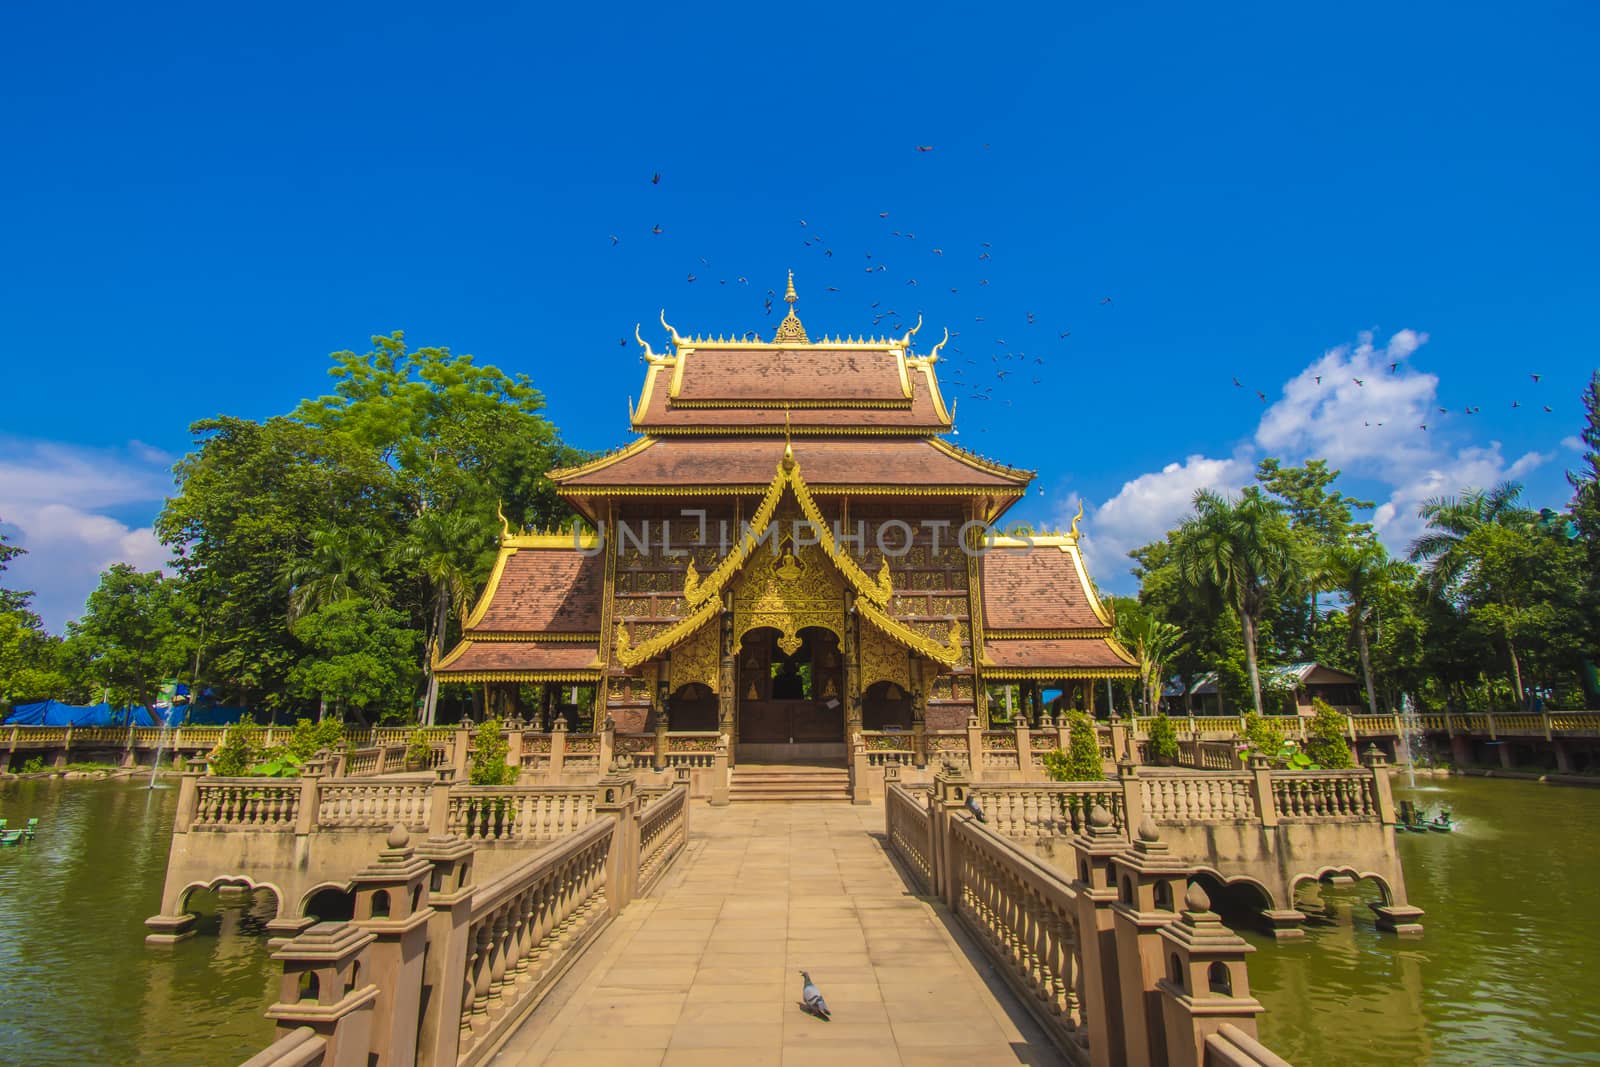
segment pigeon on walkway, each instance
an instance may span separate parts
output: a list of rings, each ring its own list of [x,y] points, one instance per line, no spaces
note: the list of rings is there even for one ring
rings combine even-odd
[[[831,1014],[822,995],[806,971],[801,969],[800,973],[804,981],[802,989],[802,1007],[809,1013],[825,1021],[831,1021]]]
[[[966,801],[965,806],[982,824],[987,822],[986,816],[978,802],[975,794],[969,793]]]

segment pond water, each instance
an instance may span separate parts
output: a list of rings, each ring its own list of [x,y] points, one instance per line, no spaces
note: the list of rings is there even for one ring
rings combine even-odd
[[[1260,1020],[1264,1040],[1298,1067],[1359,1067],[1363,1065],[1600,1064],[1600,984],[1592,974],[1600,953],[1600,909],[1591,902],[1600,874],[1600,792],[1505,780],[1443,779],[1410,791],[1397,779],[1396,797],[1453,809],[1460,827],[1455,834],[1400,835],[1410,898],[1427,911],[1423,939],[1403,942],[1373,926],[1371,885],[1326,888],[1322,895],[1334,914],[1301,942],[1277,945],[1269,937],[1245,931],[1258,950],[1249,960],[1252,989],[1269,1011]],[[276,971],[260,931],[261,913],[195,896],[203,915],[199,935],[170,948],[146,948],[142,920],[158,911],[177,788],[118,782],[27,781],[0,784],[0,813],[14,828],[37,815],[43,829],[33,843],[0,850],[0,1063],[60,1067],[94,1064],[161,1065],[236,1064],[267,1044],[273,1028],[261,1013],[275,998]]]
[[[1296,1066],[1554,1064],[1600,1063],[1600,986],[1594,971],[1600,960],[1600,911],[1593,900],[1600,871],[1600,790],[1476,778],[1421,779],[1413,790],[1397,777],[1395,795],[1429,809],[1449,806],[1459,823],[1456,833],[1399,834],[1410,902],[1424,909],[1424,937],[1413,941],[1378,932],[1366,902],[1376,897],[1371,884],[1326,888],[1322,895],[1334,913],[1326,924],[1309,926],[1305,941],[1275,945],[1270,936],[1244,934],[1259,950],[1248,959],[1252,991],[1269,1010],[1259,1021],[1263,1041]]]
[[[199,935],[169,948],[146,948],[142,920],[158,912],[178,789],[170,782],[149,790],[144,783],[30,780],[0,783],[0,813],[14,829],[37,816],[41,830],[33,842],[0,849],[0,1063],[56,1067],[107,1064],[165,1067],[239,1063],[271,1041],[272,1025],[261,1013],[275,998],[274,972],[264,936],[237,936],[260,928],[245,908],[206,909]],[[215,898],[197,893],[194,904],[205,908]]]

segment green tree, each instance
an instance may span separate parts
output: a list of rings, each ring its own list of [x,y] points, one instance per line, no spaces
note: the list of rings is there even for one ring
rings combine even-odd
[[[1470,490],[1457,497],[1437,497],[1426,500],[1419,508],[1419,515],[1427,524],[1428,529],[1412,543],[1410,561],[1425,563],[1430,583],[1435,590],[1447,594],[1472,562],[1466,539],[1474,531],[1490,525],[1526,528],[1532,520],[1532,514],[1520,505],[1522,485],[1507,480],[1489,490]]]
[[[486,574],[495,555],[496,544],[492,529],[470,513],[462,511],[430,511],[417,515],[404,537],[395,548],[395,558],[423,579],[430,591],[431,606],[425,639],[427,683],[422,714],[423,723],[433,725],[439,686],[432,665],[442,653],[452,611],[459,619],[466,614],[478,578]]]
[[[89,595],[82,618],[68,624],[66,652],[77,659],[97,690],[108,691],[113,704],[152,703],[163,678],[177,676],[186,669],[193,646],[188,605],[179,581],[164,578],[160,572],[141,572],[128,563],[117,563],[102,574],[98,588]]]
[[[293,631],[307,652],[290,672],[289,683],[300,694],[333,700],[343,709],[347,707],[364,716],[365,712],[387,710],[396,716],[408,709],[416,675],[416,636],[399,613],[353,597],[330,604],[298,620]]]
[[[1600,659],[1600,371],[1594,371],[1582,397],[1585,413],[1585,423],[1580,435],[1586,447],[1581,468],[1577,471],[1568,471],[1567,478],[1573,490],[1571,502],[1572,523],[1582,544],[1586,560],[1584,571],[1582,609],[1584,616],[1585,653],[1589,659]]]
[[[1175,726],[1165,712],[1160,712],[1150,722],[1147,729],[1147,736],[1152,749],[1159,762],[1166,763],[1175,763],[1179,757],[1180,748]]]
[[[1343,592],[1347,603],[1346,612],[1351,636],[1357,644],[1370,713],[1377,714],[1377,703],[1374,685],[1369,635],[1381,594],[1386,588],[1407,582],[1411,576],[1410,569],[1400,562],[1392,560],[1376,539],[1343,543],[1327,552],[1327,570],[1336,588]]]
[[[509,746],[502,733],[503,724],[499,718],[490,718],[479,724],[474,731],[473,742],[469,757],[469,782],[474,785],[500,785],[515,784],[521,769],[507,765]]]
[[[306,614],[345,599],[359,597],[368,599],[377,606],[387,606],[391,594],[385,582],[382,564],[386,540],[378,529],[323,520],[307,533],[308,552],[288,560],[282,569],[283,581],[288,590],[288,619],[291,625]]]
[[[325,524],[378,530],[395,529],[396,508],[385,487],[388,474],[370,453],[335,435],[280,418],[260,423],[225,416],[193,424],[198,446],[176,466],[179,487],[156,521],[157,532],[175,552],[174,564],[196,613],[198,675],[235,693],[239,702],[279,709],[290,699],[288,676],[304,654],[288,627],[290,586],[283,581],[285,569],[308,551],[307,532]]]
[[[1319,766],[1326,769],[1339,769],[1350,768],[1356,765],[1350,753],[1345,731],[1346,723],[1345,717],[1320,698],[1313,698],[1314,713],[1308,725],[1308,738],[1306,746],[1306,755]]]
[[[260,759],[263,753],[260,743],[260,728],[253,722],[246,720],[227,728],[220,743],[210,754],[210,769],[212,774],[223,777],[240,777],[248,775],[251,769]]]
[[[1182,633],[1177,626],[1159,620],[1152,614],[1142,611],[1118,612],[1116,620],[1117,635],[1125,647],[1131,651],[1139,663],[1139,677],[1146,714],[1151,714],[1159,709],[1166,667],[1182,647]]]
[[[1196,492],[1193,515],[1181,526],[1174,547],[1175,562],[1184,585],[1214,604],[1231,606],[1239,617],[1254,709],[1261,713],[1261,687],[1256,638],[1264,610],[1294,574],[1293,542],[1283,515],[1275,505],[1256,492],[1246,491],[1237,502],[1207,489]]]
[[[1047,772],[1055,781],[1098,781],[1104,779],[1104,770],[1095,725],[1086,713],[1070,710],[1066,715],[1069,728],[1069,747],[1065,753],[1058,749],[1044,754],[1042,761]]]
[[[1291,659],[1303,658],[1319,620],[1319,596],[1340,587],[1327,561],[1331,551],[1355,541],[1364,541],[1372,538],[1371,524],[1354,522],[1354,510],[1372,510],[1374,502],[1347,496],[1332,485],[1342,472],[1329,468],[1326,460],[1313,458],[1300,467],[1284,467],[1278,459],[1270,457],[1259,462],[1256,475],[1260,488],[1281,504],[1295,540],[1296,567],[1309,610],[1293,612],[1295,626],[1286,618],[1279,621],[1280,636],[1293,642],[1294,648],[1284,650]],[[1279,602],[1280,611],[1295,602],[1287,599]]]
[[[1275,759],[1281,755],[1286,739],[1280,727],[1269,718],[1259,713],[1249,712],[1242,716],[1244,739],[1255,753]]]

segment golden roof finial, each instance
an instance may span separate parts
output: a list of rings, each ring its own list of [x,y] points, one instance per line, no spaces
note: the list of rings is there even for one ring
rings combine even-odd
[[[502,525],[501,539],[509,538],[511,534],[508,520],[503,511],[502,502],[497,501],[497,506],[496,513]]]
[[[1079,523],[1084,514],[1084,506],[1082,498],[1080,496],[1077,511],[1072,521],[1069,535],[1075,542],[1079,536]]]
[[[810,343],[802,324],[795,314],[794,307],[798,300],[793,281],[792,269],[788,275],[787,290],[784,299],[789,305],[789,310],[777,329],[772,343]]]
[[[782,462],[783,469],[787,470],[792,468],[794,464],[794,459],[790,437],[791,430],[790,417],[790,409],[786,406],[784,410],[785,418],[784,430],[785,446]]]

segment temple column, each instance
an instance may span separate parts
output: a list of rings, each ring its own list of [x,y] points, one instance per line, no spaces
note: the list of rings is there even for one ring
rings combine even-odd
[[[719,731],[729,739],[729,761],[733,762],[733,748],[737,741],[736,703],[738,679],[733,634],[733,615],[725,600],[720,622],[721,632],[721,653],[719,665]]]
[[[859,616],[853,609],[853,593],[847,589],[845,593],[844,658],[845,678],[846,736],[847,741],[862,730],[862,707],[860,687],[859,651]]]
[[[920,658],[914,652],[908,652],[909,680],[911,684],[912,722],[914,753],[918,766],[927,766],[926,716],[927,701]]]

